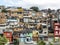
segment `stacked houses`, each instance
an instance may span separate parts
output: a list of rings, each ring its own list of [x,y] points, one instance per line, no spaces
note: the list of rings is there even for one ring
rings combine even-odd
[[[48,37],[49,39],[52,39],[54,35],[53,34],[54,34],[54,29],[50,29],[52,25],[52,28],[55,26],[53,25],[55,22],[58,22],[57,14],[56,14],[56,11],[52,10],[52,12],[49,15],[47,10],[40,10],[41,11],[35,12],[34,10],[31,9],[25,9],[21,7],[8,7],[6,8],[4,6],[0,6],[0,34],[1,36],[6,36],[7,37],[7,36],[12,36],[9,38],[10,41],[12,41],[13,39],[18,38],[18,39],[26,38],[29,37],[29,40],[32,40],[35,41],[39,39],[42,40],[48,41]],[[10,35],[8,35],[8,32]],[[2,8],[4,8],[2,9]],[[23,37],[21,38],[21,37]],[[24,39],[23,40],[24,41]],[[3,11],[2,11],[3,10]],[[50,17],[51,17],[51,18]],[[7,34],[6,34],[7,33]],[[7,35],[7,36],[6,35]],[[51,38],[50,38],[51,37]]]

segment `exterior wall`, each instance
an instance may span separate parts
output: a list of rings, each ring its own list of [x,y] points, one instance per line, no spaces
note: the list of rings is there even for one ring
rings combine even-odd
[[[4,13],[0,13],[0,24],[2,24],[6,23],[6,17]]]
[[[14,28],[14,31],[17,32],[22,31],[24,29],[22,28]]]
[[[0,12],[2,12],[2,11],[5,7],[4,6],[0,6]]]
[[[22,8],[20,9],[6,9],[8,10],[8,14],[11,16],[22,18],[23,16],[23,9]]]
[[[42,16],[42,12],[36,12],[36,16],[38,17]]]

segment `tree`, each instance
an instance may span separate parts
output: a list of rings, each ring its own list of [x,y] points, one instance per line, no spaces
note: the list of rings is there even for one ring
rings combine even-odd
[[[22,9],[22,7],[17,7],[17,9]]]
[[[58,14],[60,11],[60,9],[57,9]]]
[[[39,11],[39,8],[34,6],[29,8],[32,9],[37,12]]]
[[[48,9],[48,14],[50,14],[51,13],[51,9],[49,7]]]
[[[3,9],[2,12],[6,13],[9,12],[5,9]]]
[[[19,40],[18,39],[14,39],[14,45],[18,45],[19,44]]]

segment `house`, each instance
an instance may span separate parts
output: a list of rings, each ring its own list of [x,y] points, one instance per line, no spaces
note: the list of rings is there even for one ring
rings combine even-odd
[[[6,23],[6,19],[7,19],[5,15],[5,13],[0,13],[0,24],[2,24]]]
[[[47,41],[48,39],[48,28],[47,24],[43,23],[39,23],[41,24],[41,29],[39,29],[43,31],[41,32],[39,32],[39,38],[40,40],[44,40]]]
[[[10,8],[6,8],[6,10],[7,10],[9,15],[12,16],[20,18],[24,17],[23,16],[23,8],[19,8],[15,7],[17,8],[12,7]]]
[[[4,8],[5,10],[5,6],[0,6],[0,11],[1,13]]]
[[[13,27],[13,28],[19,26],[19,24],[18,26],[19,21],[16,17],[10,16],[7,20],[8,26]]]

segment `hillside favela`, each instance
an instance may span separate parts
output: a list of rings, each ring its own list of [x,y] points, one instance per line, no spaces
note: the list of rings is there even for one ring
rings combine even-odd
[[[49,7],[50,8],[45,8],[45,7],[42,9],[40,9],[40,7],[36,5],[37,6],[32,6],[28,8],[23,8],[25,7],[19,6],[10,6],[0,5],[0,45],[60,45],[60,9],[59,8],[57,9],[52,9]],[[28,5],[26,6],[28,7]]]

